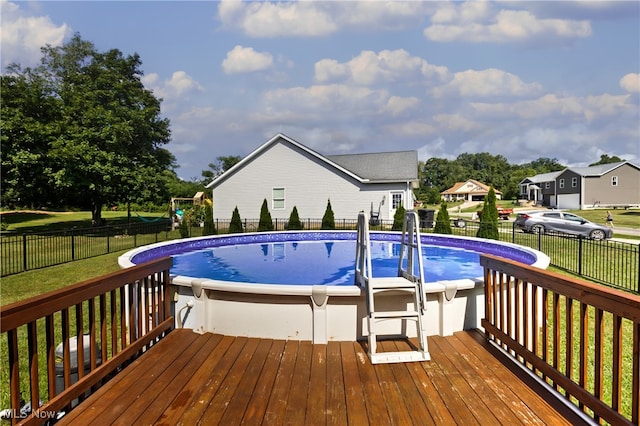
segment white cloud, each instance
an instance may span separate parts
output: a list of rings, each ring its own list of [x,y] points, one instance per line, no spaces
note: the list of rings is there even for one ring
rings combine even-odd
[[[591,35],[591,25],[589,21],[551,18],[540,18],[526,10],[509,10],[503,9],[496,12],[489,10],[489,3],[475,1],[456,4],[448,3],[432,15],[432,25],[424,29],[424,34],[429,40],[445,42],[459,41],[474,42],[526,42],[540,39],[551,40],[583,38]]]
[[[246,34],[253,37],[275,37],[288,35],[307,36],[318,36],[325,35],[335,32],[337,27],[330,15],[313,2],[284,2],[280,3],[262,2],[240,2],[231,0],[220,2],[218,9],[219,17],[225,27],[238,27]]]
[[[315,37],[331,35],[340,31],[376,30],[396,30],[405,29],[410,25],[418,25],[425,15],[425,11],[432,7],[428,2],[397,2],[363,1],[324,2],[310,1],[280,2],[247,2],[224,0],[218,5],[218,16],[224,28],[237,28],[247,35],[253,37],[283,37],[296,36]]]
[[[383,50],[378,53],[371,51],[363,51],[356,57],[342,64],[332,59],[324,59],[317,62],[314,67],[315,71],[315,81],[322,82],[349,81],[359,85],[371,85],[385,83],[419,82],[421,80],[434,80],[439,81],[447,77],[448,72],[446,67],[432,65],[423,59],[412,55],[403,49],[396,50]]]
[[[620,87],[626,91],[630,93],[640,93],[640,73],[629,73],[620,79]]]
[[[200,92],[204,91],[203,87],[184,71],[175,71],[169,79],[162,81],[159,75],[155,73],[151,73],[143,76],[141,80],[146,87],[152,90],[156,96],[161,98],[167,102],[171,102],[176,101],[191,93]]]
[[[385,106],[383,107],[382,112],[391,114],[391,116],[395,117],[400,115],[404,112],[408,110],[414,109],[420,105],[421,101],[416,97],[411,97],[405,98],[397,96],[391,96],[388,100]]]
[[[449,82],[432,90],[432,95],[437,98],[441,98],[447,96],[455,95],[467,98],[482,97],[493,97],[502,96],[515,97],[532,96],[540,94],[543,91],[541,85],[537,83],[525,83],[516,75],[497,69],[488,69],[479,71],[473,70],[469,70],[457,73],[453,77]]]
[[[0,30],[0,39],[2,43],[2,66],[4,67],[11,63],[19,63],[24,66],[35,66],[41,57],[41,48],[48,44],[54,47],[62,45],[65,37],[72,31],[67,24],[55,25],[47,16],[30,16],[21,10],[18,4],[4,0],[0,0],[0,6],[2,14]]]
[[[232,50],[228,52],[226,57],[222,63],[222,68],[226,74],[243,73],[262,71],[267,69],[273,66],[273,56],[266,52],[257,52],[252,48],[236,45]]]

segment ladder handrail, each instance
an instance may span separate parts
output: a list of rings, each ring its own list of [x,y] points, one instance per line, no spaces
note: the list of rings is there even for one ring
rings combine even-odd
[[[424,275],[422,251],[420,231],[417,213],[414,211],[407,211],[404,216],[401,240],[401,248],[398,266],[398,275],[418,284],[420,299],[420,307],[421,311],[425,311],[424,290]],[[403,258],[405,254],[405,247],[407,251],[407,266],[403,270]],[[414,263],[417,255],[417,265]],[[416,266],[418,270],[416,276]]]

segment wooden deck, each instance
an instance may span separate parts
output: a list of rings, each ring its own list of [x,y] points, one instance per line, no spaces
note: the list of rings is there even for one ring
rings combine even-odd
[[[189,330],[177,329],[171,333],[63,418],[59,424],[137,424],[173,425],[214,424],[233,425],[237,424],[350,425],[420,424],[508,425],[529,424],[550,425],[575,424],[578,420],[556,410],[551,399],[547,400],[499,361],[477,331],[460,332],[451,337],[429,336],[430,362],[371,365],[361,342],[331,342],[327,345],[313,345],[309,342],[287,341],[224,336],[213,334],[198,335]],[[390,346],[403,343],[383,342],[381,346],[389,350]]]

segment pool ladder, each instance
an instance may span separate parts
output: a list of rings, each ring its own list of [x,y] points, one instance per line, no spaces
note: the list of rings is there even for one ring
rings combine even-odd
[[[423,361],[430,361],[424,324],[425,301],[423,267],[418,217],[415,211],[407,211],[404,216],[401,240],[401,249],[398,264],[398,277],[373,277],[371,265],[371,247],[368,224],[365,213],[361,212],[358,217],[356,251],[355,282],[366,294],[368,337],[368,353],[372,364]],[[415,322],[419,347],[409,343],[414,350],[393,352],[378,352],[377,344],[378,338],[382,336],[394,339],[407,337],[403,334],[387,334],[377,331],[379,322],[394,320],[401,323],[401,329],[405,331],[407,322]],[[403,303],[401,307],[388,302],[393,294],[412,294],[414,303]],[[383,305],[392,307],[382,311],[376,310],[376,303],[379,296],[387,297],[387,302]]]

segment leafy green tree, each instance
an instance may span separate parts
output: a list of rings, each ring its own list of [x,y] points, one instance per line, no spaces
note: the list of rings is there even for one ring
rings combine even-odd
[[[331,206],[330,200],[328,200],[327,206],[324,214],[322,220],[321,229],[324,230],[331,230],[335,229],[335,222],[334,213]]]
[[[203,183],[207,184],[239,162],[240,162],[242,158],[238,156],[220,156],[216,158],[216,163],[208,163],[209,170],[202,170]]]
[[[615,156],[610,156],[606,154],[601,154],[600,159],[599,161],[588,165],[591,166],[607,164],[608,164],[625,161],[619,157]]]
[[[10,89],[9,122],[4,120],[4,91],[2,114],[3,187],[5,173],[15,195],[24,198],[37,196],[27,192],[29,188],[14,178],[36,161],[44,158],[42,176],[47,182],[38,188],[41,194],[46,192],[58,206],[68,205],[91,209],[94,222],[100,223],[102,206],[131,201],[132,195],[144,191],[151,193],[162,192],[163,180],[157,178],[166,170],[175,167],[175,157],[161,146],[170,141],[169,121],[160,117],[160,101],[141,83],[141,61],[139,55],[124,56],[117,48],[100,53],[92,43],[84,40],[77,33],[69,42],[59,47],[44,46],[40,67],[21,70],[17,64],[12,67],[12,77],[1,85]],[[20,114],[15,111],[22,106],[28,107],[22,111],[26,118],[22,131],[18,121]],[[21,131],[26,132],[16,139],[12,138]],[[15,144],[20,144],[23,148],[16,150]],[[8,148],[5,158],[5,144]]]
[[[476,236],[482,238],[498,240],[499,238],[498,223],[499,218],[496,203],[496,195],[493,187],[491,187],[484,201],[483,207],[478,230]]]
[[[433,233],[444,234],[453,234],[451,226],[450,217],[447,208],[447,203],[443,202],[440,206],[439,212],[438,212],[434,229]]]
[[[287,230],[301,230],[304,228],[302,223],[300,220],[297,208],[298,207],[294,206],[290,215],[287,226]]]
[[[7,73],[0,76],[2,100],[0,104],[0,115],[1,164],[0,168],[2,187],[2,202],[4,206],[37,208],[54,205],[58,200],[50,183],[52,176],[52,163],[48,155],[49,146],[55,139],[60,118],[60,100],[50,96],[50,86],[45,77],[30,69],[22,70],[18,64],[12,64],[7,69]]]
[[[237,206],[236,206],[232,214],[232,216],[229,227],[229,233],[242,233],[243,231],[243,227],[241,218]]]
[[[405,208],[401,205],[399,206],[398,206],[395,212],[394,217],[392,228],[393,231],[401,231],[402,229],[404,218],[405,212]]]
[[[258,232],[273,231],[274,229],[272,218],[268,209],[268,204],[265,198],[261,207],[260,217],[258,227]]]

